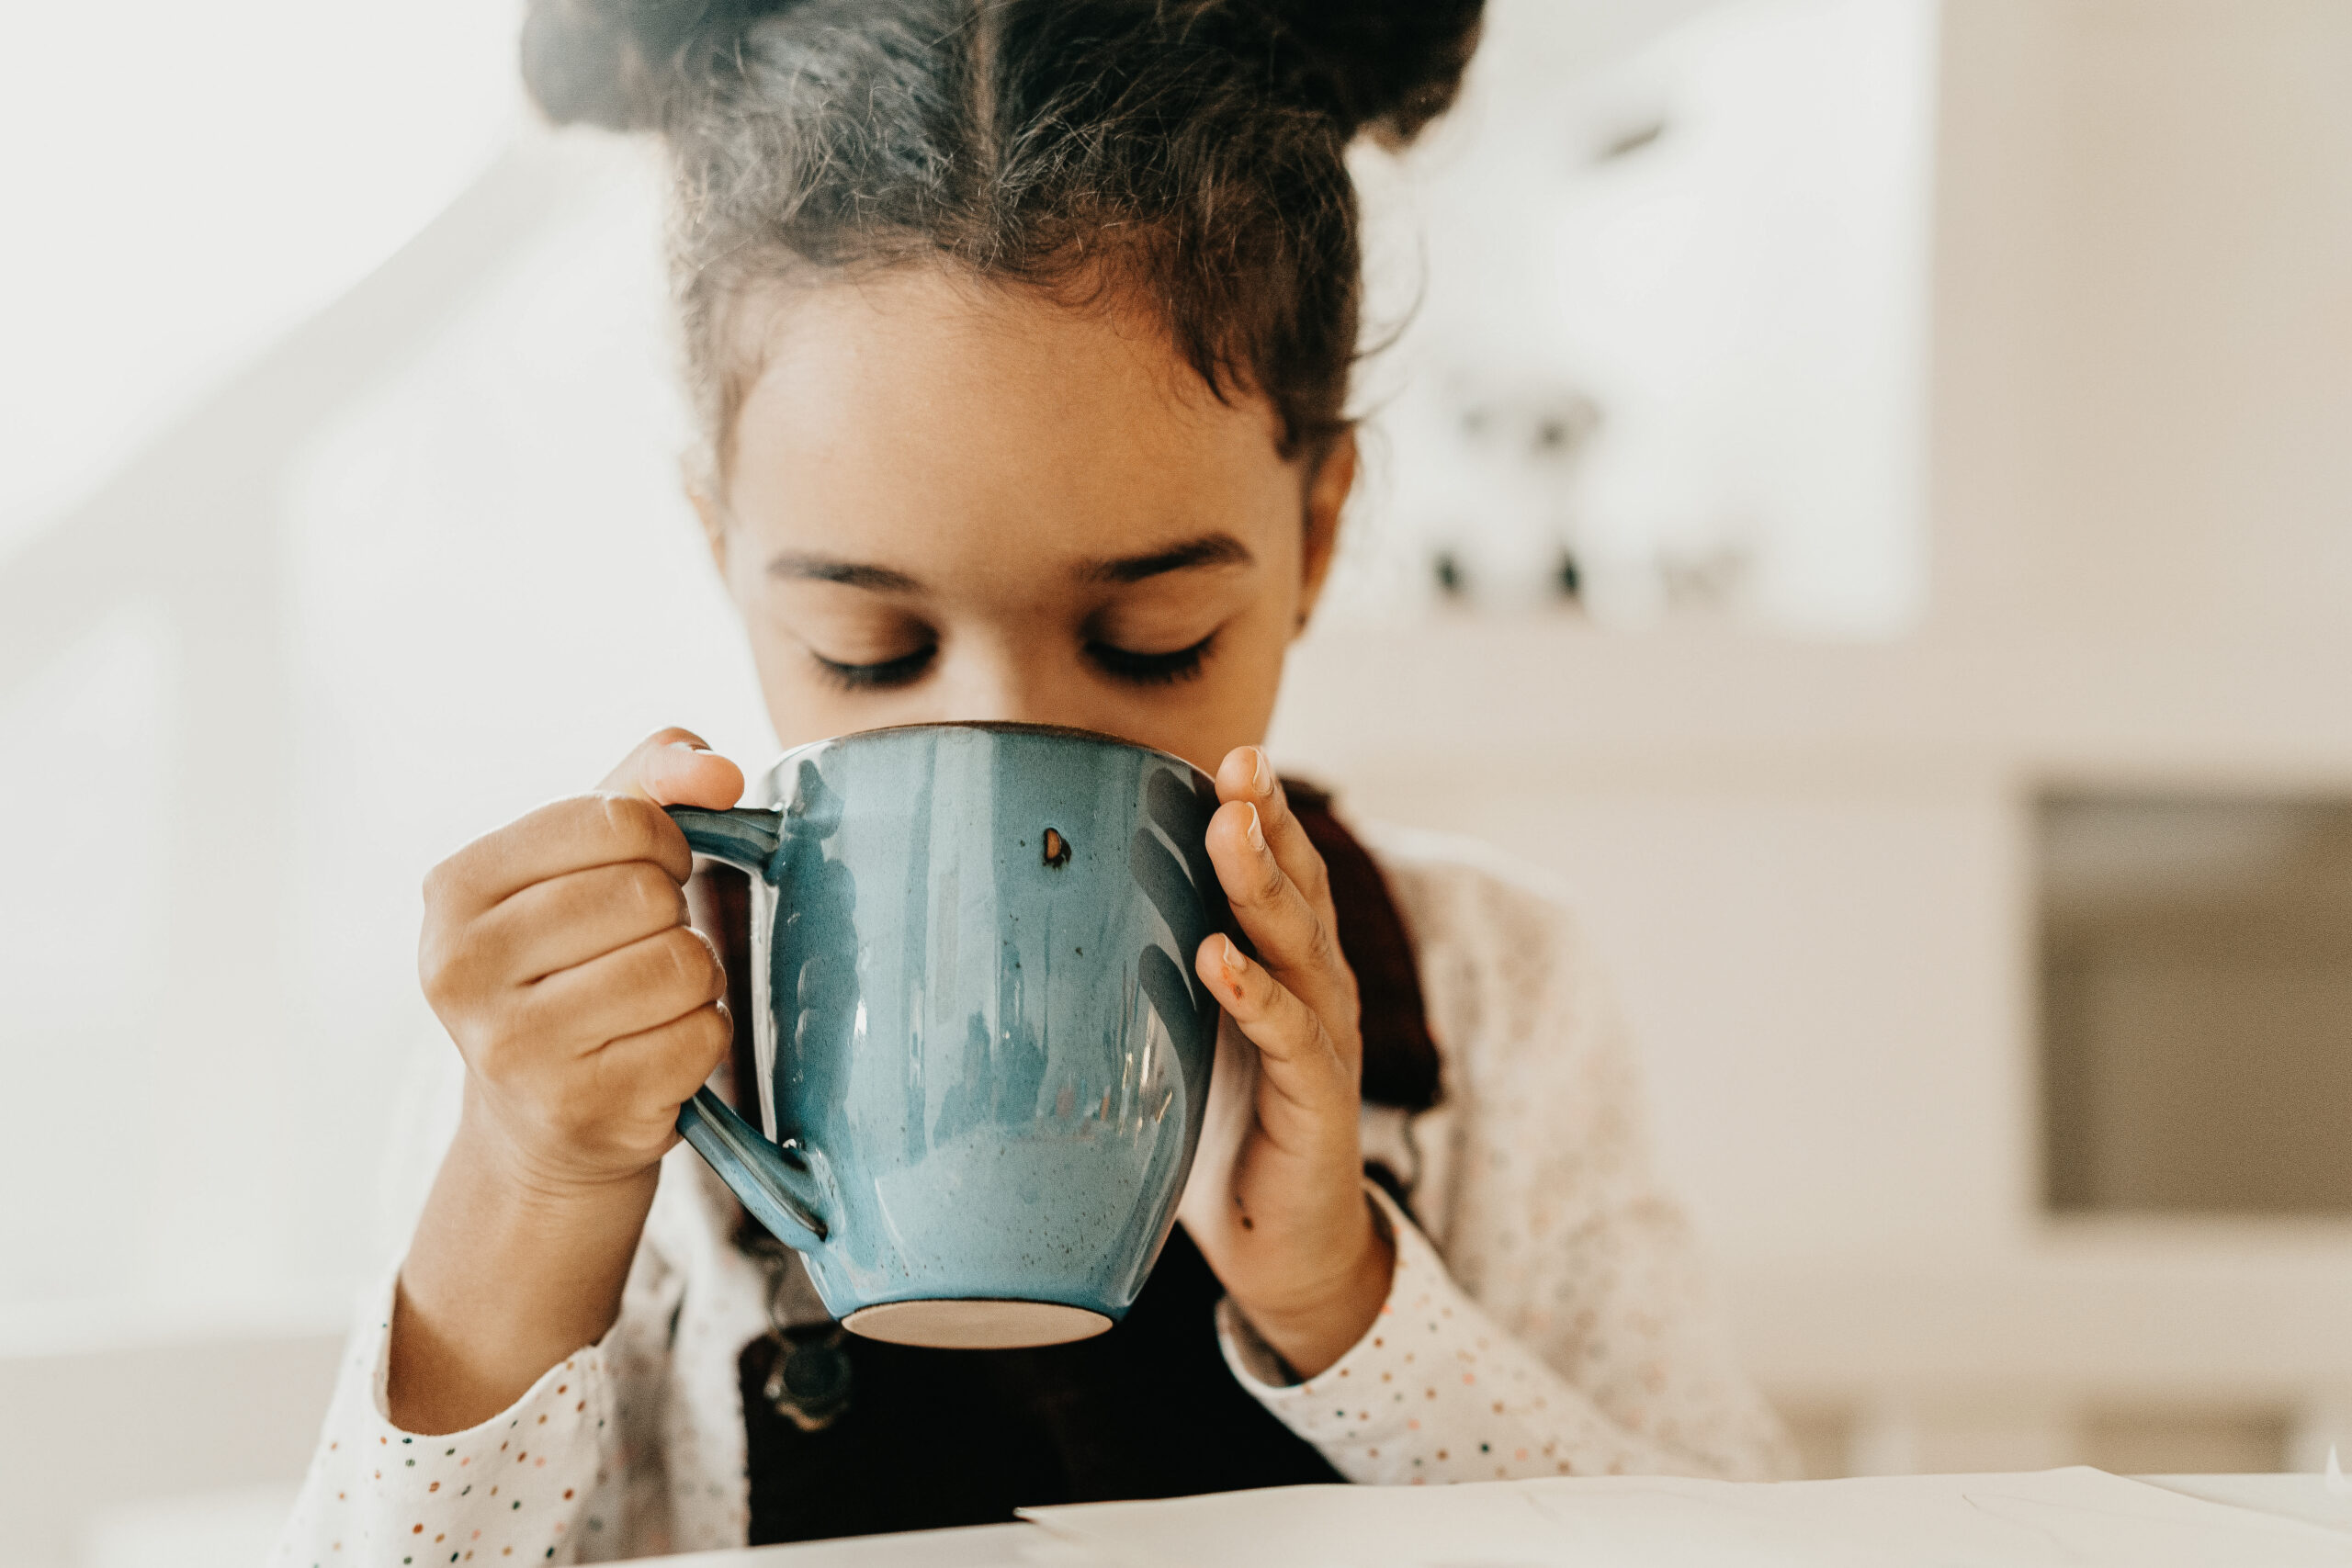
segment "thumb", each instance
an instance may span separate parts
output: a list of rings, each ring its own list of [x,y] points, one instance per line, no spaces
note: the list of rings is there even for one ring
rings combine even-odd
[[[700,738],[683,728],[670,728],[653,734],[633,750],[598,785],[600,793],[633,795],[659,805],[684,805],[720,810],[732,806],[742,796],[745,782],[742,772],[733,761],[710,750]]]

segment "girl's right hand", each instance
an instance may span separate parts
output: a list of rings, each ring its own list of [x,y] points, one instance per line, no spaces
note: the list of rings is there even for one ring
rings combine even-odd
[[[420,966],[424,994],[469,1066],[462,1136],[523,1188],[546,1198],[645,1176],[675,1142],[678,1109],[718,1067],[732,1040],[721,966],[711,943],[689,925],[684,887],[693,866],[687,841],[662,806],[732,807],[743,791],[742,772],[684,729],[666,729],[639,744],[593,794],[553,802],[465,846],[427,875]]]

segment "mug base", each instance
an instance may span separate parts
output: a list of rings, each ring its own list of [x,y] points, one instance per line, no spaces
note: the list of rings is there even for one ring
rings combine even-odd
[[[1047,1346],[1091,1337],[1111,1328],[1114,1320],[1102,1313],[1060,1303],[1005,1299],[929,1299],[886,1303],[855,1311],[842,1320],[843,1327],[868,1338],[915,1347],[964,1349],[998,1349]]]

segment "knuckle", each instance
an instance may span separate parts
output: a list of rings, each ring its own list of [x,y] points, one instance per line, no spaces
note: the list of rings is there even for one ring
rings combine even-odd
[[[1340,1000],[1346,1010],[1345,1015],[1351,1023],[1359,1021],[1361,1011],[1361,988],[1351,966],[1341,961],[1336,967],[1336,976]]]
[[[1255,857],[1254,874],[1252,879],[1254,895],[1261,901],[1271,901],[1279,897],[1288,884],[1286,874],[1271,852],[1260,852]]]
[[[698,993],[708,988],[718,965],[706,940],[687,926],[670,926],[657,939],[669,978],[683,990]]]
[[[474,1040],[466,1054],[469,1066],[483,1078],[494,1083],[506,1083],[518,1077],[527,1055],[516,1034],[505,1030],[491,1030]]]
[[[1345,973],[1348,968],[1329,926],[1319,919],[1311,919],[1309,924],[1308,946],[1310,961],[1319,967]]]
[[[655,938],[655,954],[662,965],[664,977],[673,983],[689,984],[695,978],[694,944],[689,934],[680,928],[671,926]]]
[[[597,797],[606,831],[616,848],[632,859],[650,859],[666,848],[666,837],[679,832],[661,807],[634,795],[605,795]]]
[[[479,960],[472,945],[437,922],[428,921],[419,942],[419,979],[424,995],[436,1010],[459,1009],[480,992]]]
[[[709,939],[698,931],[686,928],[695,942],[700,953],[706,987],[704,1000],[707,1003],[721,1003],[727,995],[728,982],[724,964]]]
[[[1274,788],[1265,796],[1258,807],[1264,828],[1270,837],[1293,820],[1293,814],[1284,790],[1278,781]]]
[[[1309,902],[1319,905],[1328,900],[1330,886],[1328,864],[1318,852],[1308,846],[1300,874],[1293,879]]]
[[[732,1044],[731,1024],[723,1012],[707,1004],[684,1021],[676,1049],[682,1072],[691,1072],[696,1082],[705,1077],[725,1057]]]
[[[650,919],[667,919],[682,924],[685,915],[684,895],[678,885],[658,865],[641,860],[630,862],[623,870],[628,895],[641,914]]]
[[[421,988],[428,1000],[437,1007],[447,994],[450,974],[450,955],[446,942],[433,921],[428,920],[420,935],[417,958],[417,970]]]
[[[422,900],[428,910],[437,909],[462,899],[464,888],[475,874],[477,859],[484,852],[480,839],[438,861],[426,871],[421,884]]]
[[[624,846],[633,843],[646,835],[647,826],[644,817],[648,803],[634,795],[623,794],[601,794],[592,798],[605,830]]]

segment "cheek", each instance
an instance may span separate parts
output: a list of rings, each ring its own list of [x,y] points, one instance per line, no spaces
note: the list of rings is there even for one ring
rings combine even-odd
[[[806,658],[778,646],[776,638],[753,636],[751,651],[764,704],[780,744],[788,748],[806,739],[822,738],[826,692],[813,677]]]

